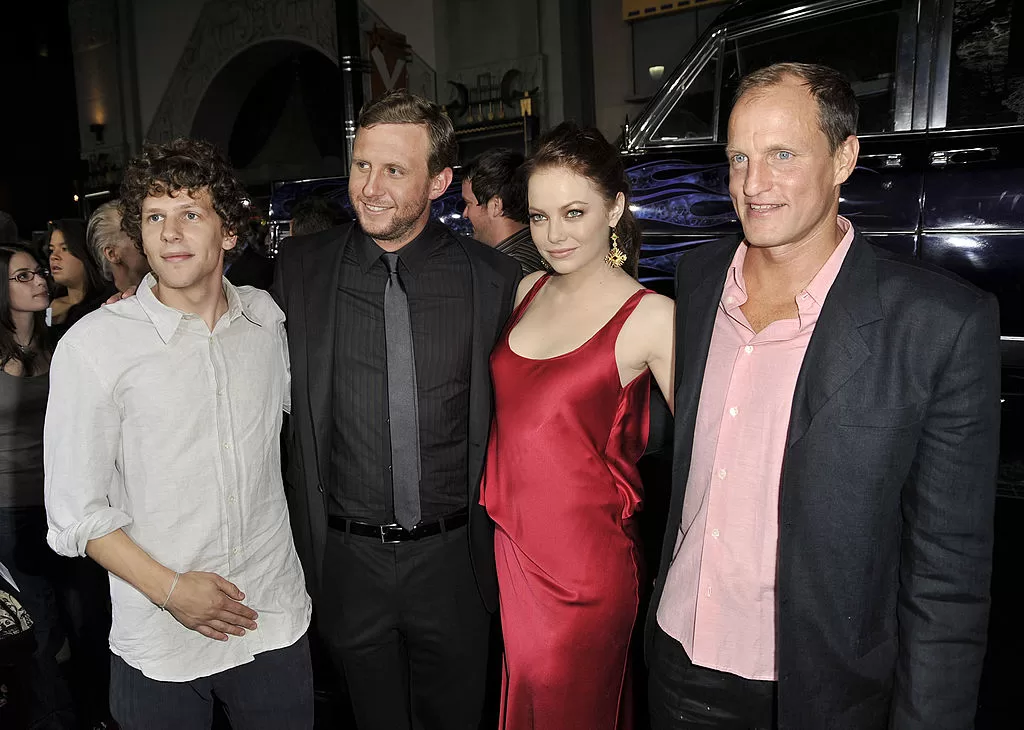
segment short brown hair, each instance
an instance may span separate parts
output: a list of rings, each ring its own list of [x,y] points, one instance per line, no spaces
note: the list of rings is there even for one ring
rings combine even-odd
[[[800,63],[777,63],[752,72],[741,80],[734,97],[734,106],[747,93],[763,91],[780,84],[788,77],[795,77],[803,83],[817,103],[819,125],[829,142],[830,150],[833,154],[849,136],[856,135],[859,112],[859,105],[851,85],[841,73],[825,65]]]
[[[357,128],[367,128],[380,124],[411,124],[426,125],[431,147],[428,162],[428,172],[431,177],[435,176],[446,168],[456,166],[458,158],[457,143],[452,122],[440,106],[428,100],[404,90],[397,90],[367,104],[361,109],[357,122]]]
[[[191,197],[202,188],[208,190],[212,207],[221,219],[225,229],[231,235],[243,234],[249,214],[249,200],[245,190],[227,159],[210,142],[179,137],[166,145],[147,144],[140,155],[129,162],[125,170],[120,192],[119,209],[122,215],[121,226],[142,252],[141,214],[142,202],[147,196],[172,195],[185,189]]]

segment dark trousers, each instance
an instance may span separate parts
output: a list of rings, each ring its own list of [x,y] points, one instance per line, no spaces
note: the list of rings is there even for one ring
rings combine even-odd
[[[329,529],[324,563],[322,596],[318,606],[319,630],[335,661],[342,667],[359,730],[478,730],[483,710],[491,617],[482,604],[471,563],[466,526],[436,536],[395,544],[383,544],[378,540]]]
[[[222,703],[233,730],[311,730],[313,726],[313,691],[308,639],[304,635],[291,646],[258,654],[252,662],[188,682],[166,682],[150,679],[115,655],[111,655],[111,684],[110,703],[114,718],[122,730],[209,730],[213,720],[215,698]]]
[[[736,675],[693,665],[680,643],[656,626],[649,658],[649,698],[651,725],[652,730],[683,730],[715,728],[721,730],[771,730],[776,727],[777,682],[749,680]]]

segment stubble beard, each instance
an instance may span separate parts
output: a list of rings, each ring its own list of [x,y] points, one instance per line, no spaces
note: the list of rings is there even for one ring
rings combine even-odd
[[[411,205],[396,208],[393,217],[386,227],[380,230],[373,230],[361,216],[359,207],[357,206],[357,217],[364,232],[377,241],[391,241],[400,240],[415,228],[425,210],[429,208],[431,200],[425,199],[414,211]]]

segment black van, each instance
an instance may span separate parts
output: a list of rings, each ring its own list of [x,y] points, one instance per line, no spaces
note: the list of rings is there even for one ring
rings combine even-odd
[[[844,187],[841,212],[875,243],[945,266],[998,296],[1001,308],[1004,379],[1004,431],[1010,439],[1024,434],[1024,68],[1024,0],[739,0],[722,12],[669,77],[644,111],[623,133],[622,149],[633,190],[631,206],[644,231],[640,278],[647,285],[670,295],[676,259],[683,249],[741,230],[729,197],[724,141],[733,94],[742,75],[776,61],[823,62],[845,73],[861,102],[859,168]],[[345,177],[274,183],[271,198],[272,238],[280,241],[294,202],[312,193],[328,198],[351,215]],[[1024,445],[1004,454],[1000,489],[1008,496],[1024,497]],[[471,231],[461,215],[458,173],[454,184],[433,206],[432,215],[463,234]]]
[[[669,294],[676,257],[684,249],[740,230],[730,201],[724,145],[731,101],[741,76],[781,60],[822,63],[840,70],[851,81],[860,103],[861,153],[857,170],[843,189],[841,211],[874,243],[941,265],[997,295],[1000,303],[1004,374],[1004,424],[1013,435],[1024,422],[1024,88],[1024,3],[1019,0],[827,0],[819,1],[739,0],[720,14],[637,119],[624,131],[622,147],[633,186],[632,208],[645,229],[641,279]],[[1016,444],[1017,457],[1004,452],[1000,489],[1003,495],[1024,497],[1024,445]]]

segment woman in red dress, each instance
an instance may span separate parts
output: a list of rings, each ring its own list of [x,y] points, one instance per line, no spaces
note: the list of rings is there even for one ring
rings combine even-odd
[[[642,502],[642,489],[636,465],[646,446],[651,373],[671,405],[673,301],[645,289],[635,280],[640,234],[627,205],[628,181],[616,150],[596,131],[565,123],[550,132],[527,164],[531,236],[554,273],[535,273],[522,280],[515,310],[491,358],[496,403],[481,500],[496,524],[495,543],[502,626],[505,645],[501,724],[503,730],[627,730],[632,727],[629,694],[630,640],[637,614],[641,569],[634,517]]]

